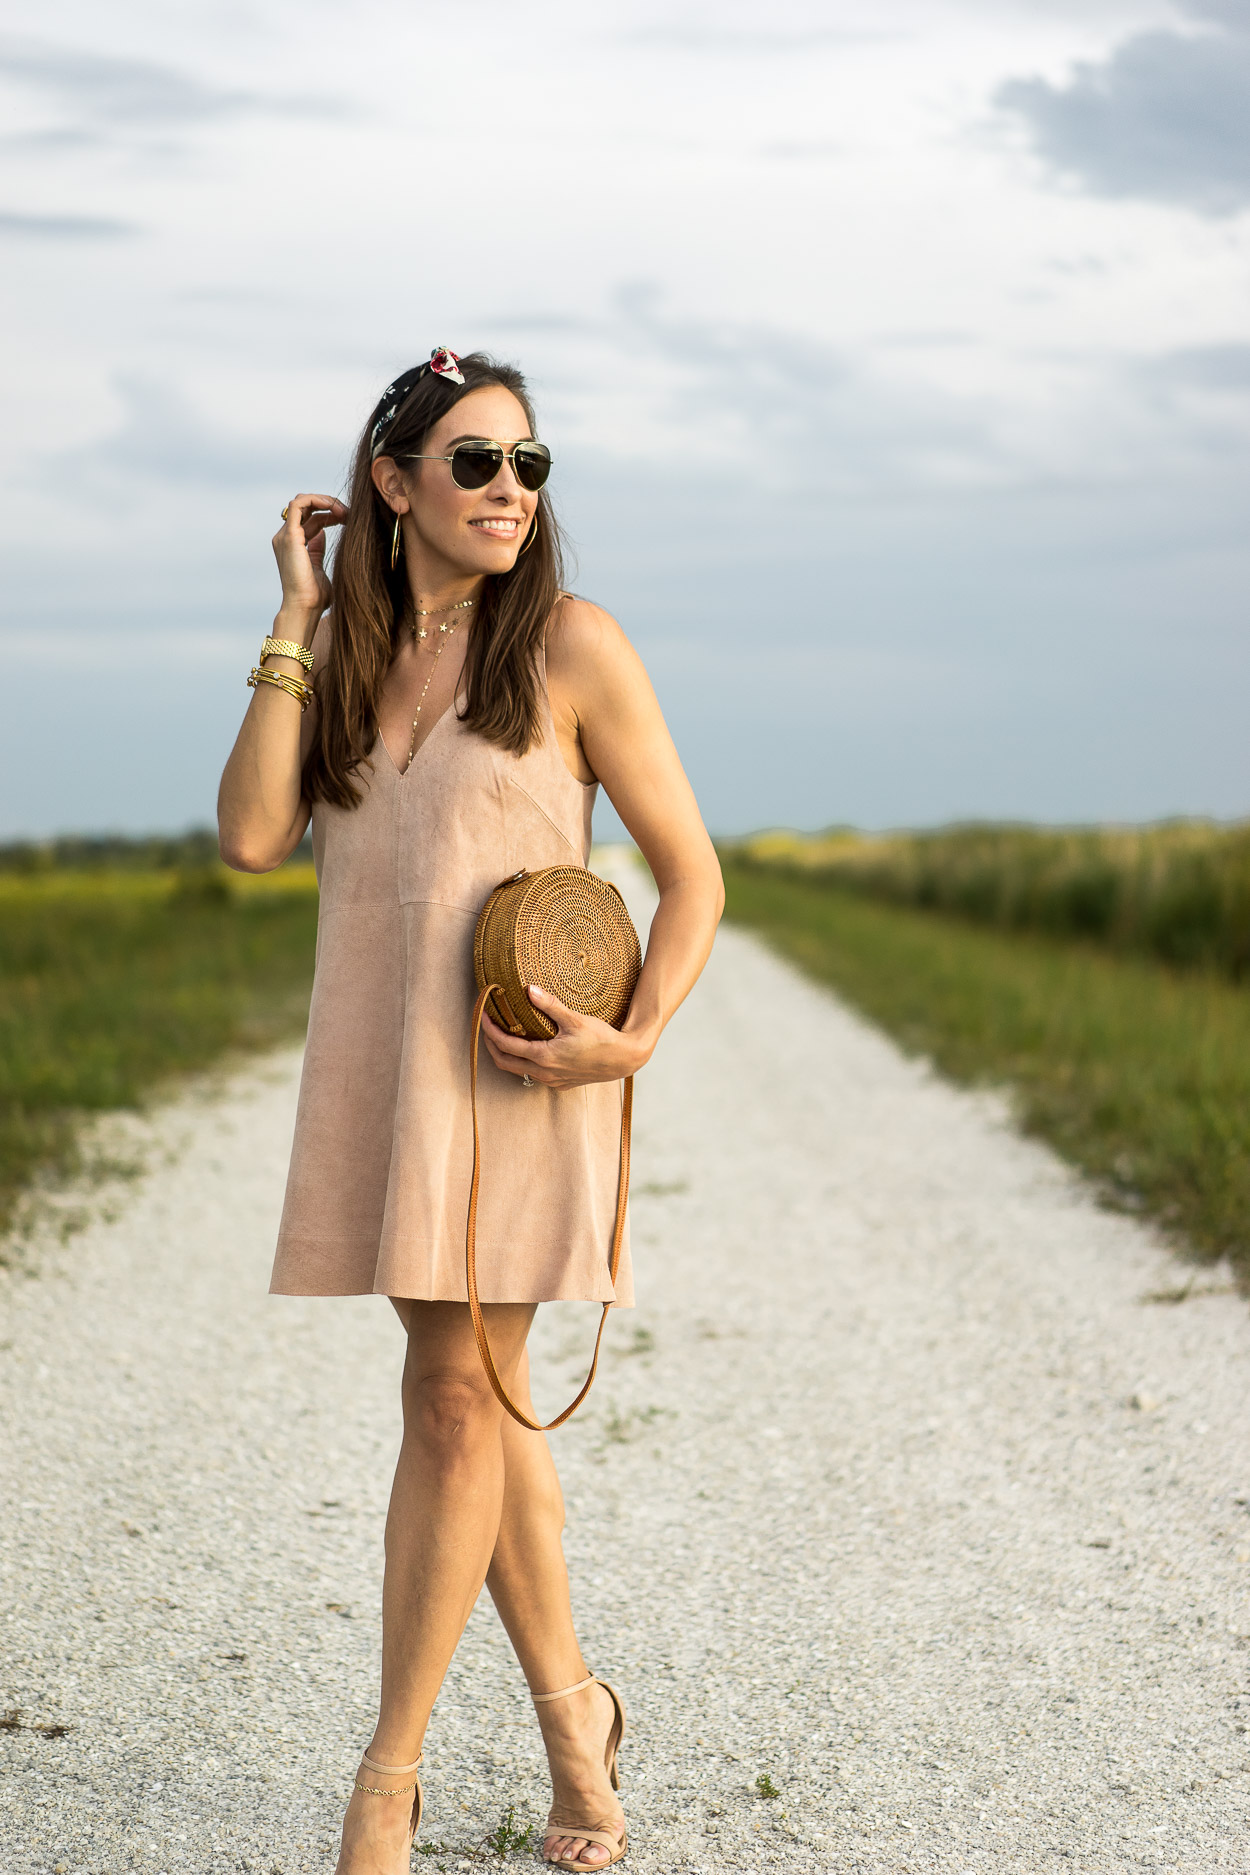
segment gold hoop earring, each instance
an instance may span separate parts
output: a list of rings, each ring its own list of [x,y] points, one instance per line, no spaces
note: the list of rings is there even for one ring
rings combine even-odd
[[[396,570],[400,548],[400,517],[398,512],[395,517],[390,561],[391,571]]]
[[[537,535],[538,529],[538,518],[536,514],[530,531],[525,542],[519,552],[518,559],[532,546]]]

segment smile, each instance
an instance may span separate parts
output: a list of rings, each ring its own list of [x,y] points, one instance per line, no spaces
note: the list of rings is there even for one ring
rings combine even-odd
[[[511,538],[515,536],[520,524],[515,518],[504,519],[475,520],[470,522],[469,526],[493,533],[501,537]]]

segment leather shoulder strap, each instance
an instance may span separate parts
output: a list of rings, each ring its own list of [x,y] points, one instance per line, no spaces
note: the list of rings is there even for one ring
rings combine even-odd
[[[473,1010],[470,1043],[470,1068],[473,1141],[473,1167],[466,1228],[466,1285],[475,1338],[488,1380],[497,1399],[514,1420],[531,1430],[544,1432],[554,1429],[570,1418],[587,1396],[595,1379],[603,1334],[612,1302],[604,1303],[588,1377],[573,1401],[546,1426],[526,1415],[509,1397],[494,1363],[486,1333],[476,1281],[476,1225],[481,1163],[481,1149],[477,1110],[478,1063],[481,1025],[487,999],[502,986],[488,984],[480,991]],[[631,1075],[624,1083],[617,1205],[610,1256],[610,1277],[615,1287],[620,1260],[629,1186],[633,1080]]]

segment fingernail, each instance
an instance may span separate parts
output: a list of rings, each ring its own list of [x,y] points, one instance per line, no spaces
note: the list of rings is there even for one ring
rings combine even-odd
[[[547,994],[538,986],[532,984],[529,988],[529,993],[532,995],[536,995],[541,996]]]

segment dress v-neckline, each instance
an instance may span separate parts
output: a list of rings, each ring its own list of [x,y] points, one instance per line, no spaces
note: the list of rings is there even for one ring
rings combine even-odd
[[[389,748],[380,727],[378,731],[378,740],[398,780],[402,781],[407,775],[428,745],[438,733],[446,718],[456,712],[462,694],[458,691],[439,714],[405,766],[400,768]]]

